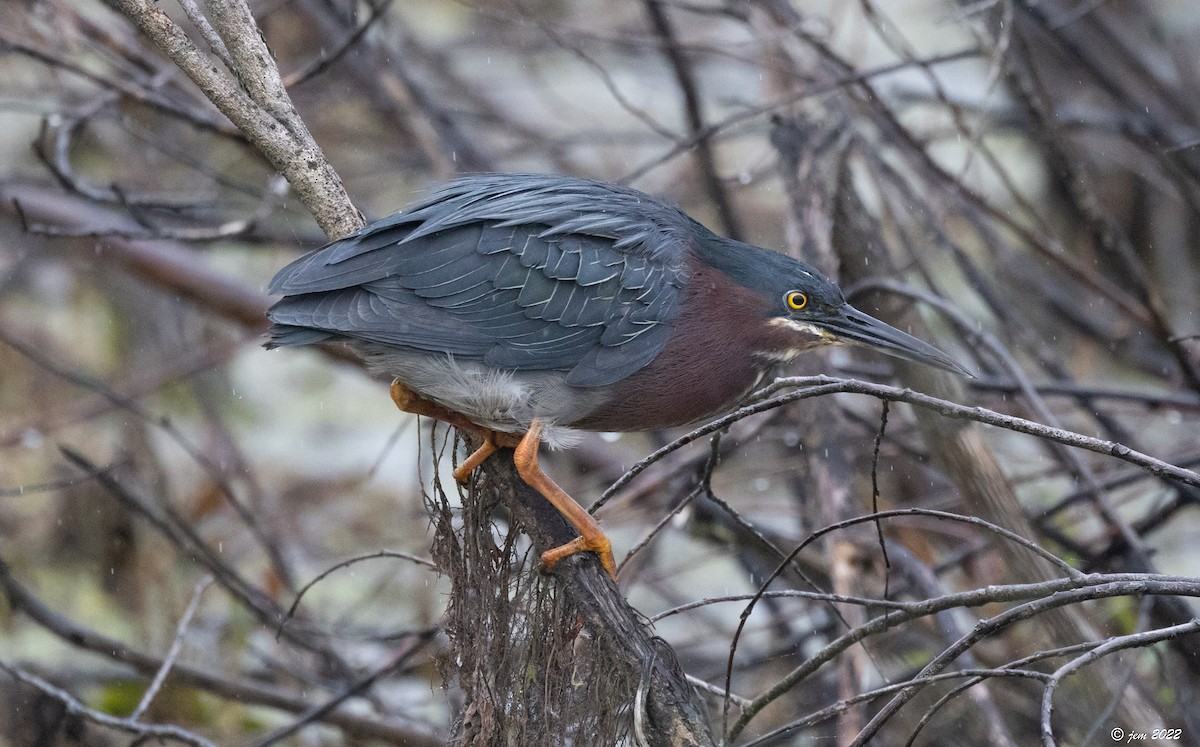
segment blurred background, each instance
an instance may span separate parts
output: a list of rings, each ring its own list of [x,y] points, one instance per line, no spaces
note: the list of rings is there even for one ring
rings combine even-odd
[[[444,178],[477,171],[545,171],[621,182],[671,199],[716,232],[801,257],[837,277],[855,305],[939,345],[979,374],[969,382],[848,348],[806,356],[781,374],[828,374],[893,383],[1128,446],[1184,468],[1200,463],[1200,18],[1189,0],[981,0],[618,0],[265,0],[251,4],[298,109],[368,220],[392,213]],[[479,744],[477,699],[454,678],[455,628],[443,626],[450,585],[431,562],[430,481],[449,467],[447,433],[395,411],[384,383],[317,350],[262,350],[265,283],[288,260],[326,241],[309,214],[235,128],[110,4],[88,0],[17,0],[0,5],[0,588],[0,661],[54,684],[96,711],[128,718],[166,656],[175,666],[141,717],[228,744]],[[621,574],[622,591],[673,648],[687,673],[719,690],[745,599],[786,555],[814,530],[872,509],[922,507],[981,517],[1040,544],[1081,571],[1197,575],[1197,490],[1100,455],[895,405],[848,394],[797,402],[739,422],[715,444],[705,439],[662,458],[616,494],[598,514],[622,555],[640,547]],[[803,551],[772,588],[914,601],[993,584],[1037,583],[1063,574],[1042,558],[977,526],[915,516],[833,533]],[[830,661],[739,724],[733,744],[849,743],[886,696],[805,720],[825,707],[912,676],[973,625],[1008,606],[997,601],[893,626]],[[1200,642],[1190,635],[1108,659],[1071,677],[1056,696],[1055,731],[1067,744],[1107,744],[1111,729],[1181,728],[1173,744],[1200,744],[1193,699],[1200,679]],[[950,697],[957,682],[928,688],[875,738],[882,744],[1030,744],[1038,741],[1041,684],[1014,676]],[[955,665],[988,669],[1081,643],[1187,624],[1197,608],[1183,597],[1116,596],[1047,612],[999,630]],[[755,699],[835,638],[886,609],[783,596],[757,604],[733,660],[731,692]],[[0,675],[0,745],[125,745],[117,731],[67,713],[63,701],[13,677]],[[577,449],[545,455],[547,470],[585,505],[675,433],[589,434]],[[207,52],[192,2],[158,3]],[[1088,646],[1028,665],[1050,673]],[[305,711],[344,694],[348,701],[310,721]],[[306,592],[289,624],[279,624],[303,586],[329,571]],[[501,512],[492,522],[501,547],[510,530]],[[722,697],[706,694],[719,732]]]

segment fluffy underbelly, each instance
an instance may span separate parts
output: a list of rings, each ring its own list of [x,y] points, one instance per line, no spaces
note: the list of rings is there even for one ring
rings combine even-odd
[[[363,343],[355,343],[356,348],[372,370],[399,379],[409,388],[421,396],[465,416],[479,425],[502,432],[525,433],[535,418],[545,425],[544,439],[553,449],[568,446],[579,437],[569,425],[602,405],[608,397],[605,389],[580,389],[564,384],[564,373],[552,371],[508,371],[493,369],[476,362],[443,355],[410,352]]]

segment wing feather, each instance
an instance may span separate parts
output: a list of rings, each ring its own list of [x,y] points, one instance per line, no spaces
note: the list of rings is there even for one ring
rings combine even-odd
[[[648,364],[665,346],[677,310],[680,288],[686,279],[685,260],[692,222],[674,206],[634,191],[590,181],[534,175],[488,175],[455,180],[406,211],[371,224],[352,235],[293,262],[278,273],[268,289],[285,296],[269,310],[271,345],[308,344],[333,337],[380,343],[408,349],[467,357],[504,370],[563,370],[569,384],[582,387],[602,386],[622,379]]]

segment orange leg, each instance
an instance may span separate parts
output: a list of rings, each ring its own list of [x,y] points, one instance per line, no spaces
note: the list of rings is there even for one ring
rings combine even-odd
[[[616,580],[616,570],[610,540],[592,516],[544,473],[538,465],[538,449],[541,439],[541,425],[536,419],[515,449],[514,463],[522,479],[546,498],[581,535],[574,540],[544,552],[541,557],[544,568],[551,569],[562,558],[582,551],[593,551],[599,555],[602,565],[612,578]]]
[[[463,461],[458,466],[453,472],[454,479],[461,484],[467,483],[472,472],[498,449],[491,431],[484,438],[482,444]]]
[[[495,431],[475,424],[461,414],[423,398],[403,384],[399,379],[395,379],[390,386],[391,397],[400,410],[418,415],[436,419],[476,435],[483,439],[482,445],[454,470],[453,475],[457,482],[464,483],[469,479],[470,473],[500,447],[515,447],[520,441],[520,437],[512,434]]]
[[[486,429],[470,421],[466,417],[422,397],[402,383],[398,378],[391,383],[390,393],[394,402],[400,410],[420,416],[430,417],[476,434],[482,435]]]
[[[453,473],[455,480],[461,484],[467,482],[472,472],[501,447],[514,448],[520,443],[522,437],[512,434],[488,429],[484,429],[483,438],[483,443],[456,468]]]
[[[472,422],[463,415],[423,398],[397,379],[392,382],[390,391],[393,401],[403,411],[439,420],[481,437],[484,442],[455,469],[454,476],[459,483],[466,482],[472,472],[500,447],[515,448],[514,463],[522,479],[547,499],[581,535],[577,539],[543,553],[541,559],[544,566],[550,570],[560,559],[579,552],[592,551],[597,553],[605,569],[615,581],[616,570],[610,541],[593,517],[549,478],[539,467],[537,454],[541,439],[542,424],[535,420],[524,436],[489,429]]]

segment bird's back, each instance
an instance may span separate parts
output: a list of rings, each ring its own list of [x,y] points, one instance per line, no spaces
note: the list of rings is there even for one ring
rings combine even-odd
[[[699,226],[674,206],[631,189],[585,180],[543,175],[504,174],[469,177],[450,182],[406,210],[376,222],[288,265],[273,278],[268,290],[284,297],[270,309],[270,345],[303,345],[333,338],[414,353],[458,357],[498,371],[563,371],[568,386],[593,387],[614,383],[641,369],[663,349],[678,309],[679,291],[685,281],[687,247]]]

